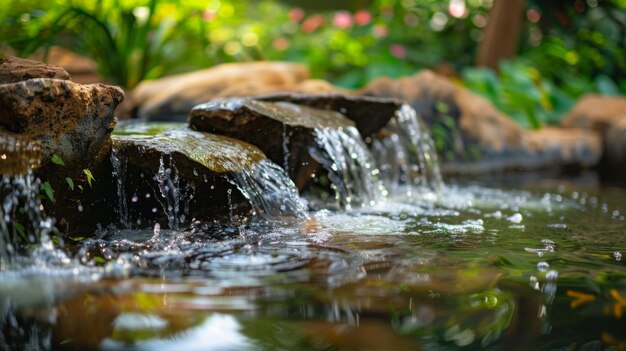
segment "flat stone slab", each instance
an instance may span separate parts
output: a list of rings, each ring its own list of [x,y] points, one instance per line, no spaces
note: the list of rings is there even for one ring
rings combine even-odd
[[[364,137],[370,136],[383,128],[396,114],[404,102],[396,99],[364,96],[349,96],[341,94],[308,94],[286,93],[276,93],[255,97],[255,100],[279,102],[288,102],[313,108],[340,112],[344,116],[354,122],[360,134]]]

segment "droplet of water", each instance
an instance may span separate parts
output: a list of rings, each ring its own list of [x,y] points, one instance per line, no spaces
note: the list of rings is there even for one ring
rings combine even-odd
[[[537,262],[537,267],[539,271],[544,272],[548,270],[549,266],[548,262],[542,261],[538,263]]]
[[[518,224],[521,223],[523,218],[521,214],[519,213],[515,213],[515,214],[507,218],[508,221],[512,223]]]
[[[622,256],[621,252],[617,251],[613,253],[613,256],[616,261],[621,261],[622,257]]]

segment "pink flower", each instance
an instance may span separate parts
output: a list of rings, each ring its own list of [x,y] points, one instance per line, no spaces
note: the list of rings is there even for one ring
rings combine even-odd
[[[382,38],[386,37],[389,33],[389,29],[384,25],[380,24],[376,24],[372,29],[373,35],[378,38]]]
[[[450,0],[449,7],[448,5],[448,10],[451,16],[458,18],[461,18],[466,16],[468,12],[466,7],[465,0]]]
[[[395,44],[391,44],[389,48],[389,52],[395,57],[400,58],[405,58],[407,55],[407,49],[403,46],[399,44],[393,43]]]
[[[203,20],[208,22],[209,21],[213,20],[216,17],[217,13],[216,11],[211,9],[212,10],[206,10],[202,13],[203,19]]]
[[[355,22],[360,25],[366,25],[371,22],[372,18],[372,16],[370,12],[366,10],[360,10],[355,13],[354,18]]]
[[[325,21],[325,19],[322,15],[318,14],[310,17],[303,21],[301,25],[301,28],[304,32],[309,33],[313,32],[323,25]]]
[[[305,15],[304,11],[300,8],[294,8],[290,10],[289,10],[288,14],[289,18],[293,21],[299,21],[303,19]]]
[[[336,12],[332,22],[335,27],[342,29],[346,29],[352,26],[353,24],[353,20],[352,16],[349,12],[345,11],[340,11]]]
[[[283,51],[289,48],[289,40],[284,37],[279,37],[274,40],[273,39],[272,45],[275,50],[279,51]]]

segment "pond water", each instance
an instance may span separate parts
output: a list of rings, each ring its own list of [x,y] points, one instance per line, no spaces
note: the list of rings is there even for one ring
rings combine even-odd
[[[339,211],[325,209],[308,212],[308,218],[276,218],[270,221],[235,218],[233,223],[196,222],[185,231],[117,229],[102,231],[102,238],[65,243],[65,249],[39,248],[40,261],[0,273],[0,349],[206,350],[626,350],[626,256],[626,189],[599,185],[593,175],[575,180],[531,174],[517,179],[494,178],[476,181],[451,181],[438,192],[408,193],[400,187],[395,196],[370,207]]]

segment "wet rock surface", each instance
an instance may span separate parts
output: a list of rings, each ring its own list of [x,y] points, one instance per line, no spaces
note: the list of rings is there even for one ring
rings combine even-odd
[[[9,57],[7,58],[0,58],[0,84],[13,83],[34,78],[50,78],[68,80],[70,79],[70,75],[66,70],[61,67],[40,62],[16,57]]]
[[[309,72],[305,66],[298,64],[282,62],[251,62],[249,63],[224,64],[203,70],[164,78],[152,81],[146,81],[137,86],[129,95],[129,99],[121,108],[122,117],[136,117],[149,120],[171,121],[175,120],[184,121],[193,107],[214,98],[229,96],[256,95],[270,92],[295,90],[308,92],[321,90],[326,92],[332,87],[324,81],[308,80]]]
[[[603,160],[602,159],[603,167],[617,167],[626,171],[626,98],[622,97],[616,97],[602,96],[590,94],[580,99],[577,103],[562,120],[562,125],[566,127],[583,128],[587,130],[594,131],[601,137],[604,149]]]
[[[369,136],[377,132],[387,124],[391,118],[393,118],[402,105],[401,101],[394,99],[363,96],[350,96],[339,94],[309,94],[287,93],[278,93],[255,97],[256,100],[278,102],[283,101],[319,109],[337,111],[354,122],[361,135],[365,137]]]
[[[249,208],[247,201],[228,176],[251,169],[254,165],[264,160],[265,156],[258,148],[235,139],[191,130],[183,124],[175,124],[171,123],[148,127],[142,124],[136,125],[131,124],[118,128],[113,136],[114,152],[114,171],[118,186],[118,201],[117,212],[123,225],[140,227],[153,224],[156,220],[164,227],[174,227],[189,223],[192,218],[208,218],[213,215],[227,215],[230,210]]]
[[[194,129],[228,136],[248,142],[260,148],[270,160],[280,165],[286,166],[286,171],[299,188],[303,188],[308,182],[312,173],[319,167],[309,154],[309,150],[314,144],[314,130],[321,128],[339,129],[345,127],[353,127],[354,123],[339,113],[334,111],[315,109],[300,105],[284,102],[271,102],[259,101],[247,98],[232,98],[228,99],[216,99],[204,104],[194,107],[189,117],[189,124]]]
[[[456,86],[449,80],[430,71],[423,71],[415,75],[394,80],[387,78],[378,79],[355,93],[359,95],[396,98],[405,101],[413,107],[430,128],[442,166],[443,171],[449,173],[480,173],[513,169],[534,169],[546,167],[578,165],[584,167],[596,165],[602,153],[596,137],[584,131],[577,131],[578,140],[566,135],[567,131],[559,132],[555,130],[534,132],[525,129],[499,111],[485,99],[469,91]]]

